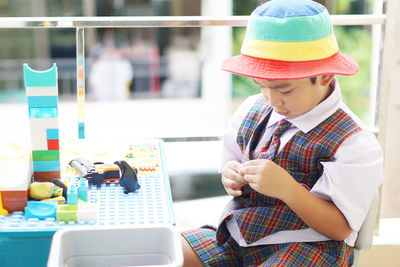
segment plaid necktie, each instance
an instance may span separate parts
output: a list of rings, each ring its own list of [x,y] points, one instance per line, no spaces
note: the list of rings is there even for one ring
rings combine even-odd
[[[273,133],[270,139],[265,146],[261,149],[260,154],[263,155],[261,158],[269,159],[273,161],[274,161],[275,158],[279,150],[280,144],[280,138],[283,133],[290,128],[291,124],[291,123],[284,119],[283,119],[281,120],[280,120]]]

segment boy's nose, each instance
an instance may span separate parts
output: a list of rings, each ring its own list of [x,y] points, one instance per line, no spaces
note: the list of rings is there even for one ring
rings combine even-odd
[[[282,106],[282,102],[283,103],[279,95],[277,94],[279,93],[274,92],[271,90],[268,96],[269,102],[269,104],[273,107],[277,107]]]

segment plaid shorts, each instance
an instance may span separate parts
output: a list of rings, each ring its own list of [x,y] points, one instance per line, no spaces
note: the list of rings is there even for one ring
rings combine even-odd
[[[306,242],[300,243],[289,243],[257,246],[253,247],[240,247],[230,236],[226,243],[218,247],[216,241],[216,231],[215,227],[209,226],[203,226],[202,228],[186,231],[181,234],[188,242],[199,257],[206,266],[230,267],[239,266],[351,266],[353,263],[353,248],[341,241]]]

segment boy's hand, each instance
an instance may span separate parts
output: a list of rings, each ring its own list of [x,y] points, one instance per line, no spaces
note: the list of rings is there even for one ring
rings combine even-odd
[[[225,189],[228,193],[229,194],[234,197],[237,197],[242,195],[242,187],[247,183],[244,179],[242,174],[239,174],[239,169],[241,169],[243,165],[238,162],[234,161],[229,161],[224,167],[222,171],[222,178],[221,180],[223,185]]]
[[[249,185],[253,189],[258,192],[264,195],[281,199],[281,200],[290,192],[291,186],[295,181],[291,175],[278,165],[272,161],[263,159],[257,159],[255,160],[248,161],[243,164],[239,171],[239,173],[243,175],[244,179]]]

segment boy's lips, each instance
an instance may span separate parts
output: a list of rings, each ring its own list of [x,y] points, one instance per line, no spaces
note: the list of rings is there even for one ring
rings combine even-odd
[[[283,116],[288,114],[288,111],[274,111],[277,113]]]

